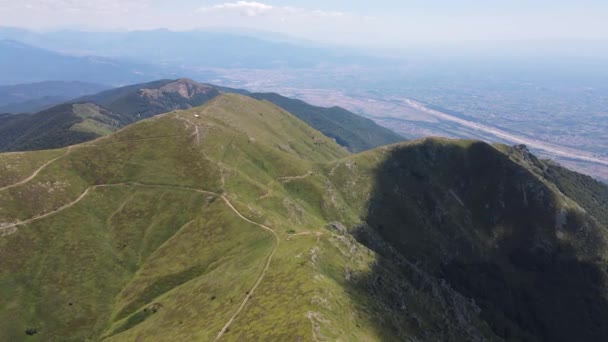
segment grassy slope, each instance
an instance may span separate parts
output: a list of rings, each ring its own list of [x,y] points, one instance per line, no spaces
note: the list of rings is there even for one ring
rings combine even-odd
[[[421,268],[430,276],[447,280],[453,289],[475,299],[483,320],[496,338],[523,340],[570,340],[577,337],[586,340],[604,339],[608,332],[598,322],[608,315],[608,304],[605,293],[607,228],[535,171],[533,159],[519,157],[479,142],[429,139],[379,149],[347,158],[330,165],[329,174],[347,202],[356,208],[363,208],[365,224],[355,234],[359,240],[383,256],[372,273],[392,280],[384,283],[397,284],[399,279],[384,270],[397,262],[401,272],[407,274]],[[396,301],[411,302],[406,291],[391,294],[390,287],[379,301],[387,305]],[[459,309],[460,305],[451,305],[449,310]],[[454,304],[459,302],[458,297],[451,297]]]
[[[103,134],[108,134],[115,131],[121,126],[132,121],[120,114],[114,114],[103,108],[93,104],[87,104],[63,104],[31,115],[27,114],[17,115],[4,120],[0,126],[0,151],[39,150],[57,148],[91,140]]]
[[[578,173],[567,169],[561,166],[550,162],[546,162],[547,166],[545,177],[552,182],[566,195],[574,200],[584,208],[600,222],[605,226],[608,226],[608,185],[600,182],[589,176]]]
[[[118,130],[121,126],[125,124],[120,116],[107,115],[112,113],[110,113],[96,105],[88,103],[83,104],[73,104],[73,110],[74,114],[83,120],[70,128],[71,131],[87,132],[92,133],[98,136],[104,136],[112,133]]]
[[[231,317],[259,277],[270,252],[276,251],[259,286],[222,338],[229,341],[265,338],[269,340],[402,340],[412,336],[420,340],[453,340],[498,339],[495,321],[483,315],[478,306],[444,283],[443,264],[457,259],[451,252],[473,258],[487,258],[495,253],[493,244],[506,234],[489,224],[493,217],[485,213],[484,187],[493,186],[495,172],[514,172],[530,191],[537,191],[577,218],[586,219],[572,202],[498,151],[470,141],[420,141],[382,148],[351,156],[327,137],[273,105],[237,95],[221,95],[204,106],[143,120],[114,134],[73,148],[25,184],[0,192],[0,222],[6,224],[59,210],[43,219],[5,230],[0,242],[0,332],[0,339],[24,340],[27,326],[39,329],[38,340],[59,340],[107,337],[111,340],[211,340]],[[577,236],[575,221],[559,238],[586,259],[603,258],[588,240],[603,241],[594,227],[585,240]],[[28,172],[66,150],[28,153],[22,172]],[[268,231],[241,218],[217,195],[221,194],[246,218],[276,231],[278,242]],[[531,221],[551,233],[555,211]],[[466,202],[477,228],[462,231],[467,214],[459,202]],[[523,202],[519,184],[513,187],[513,203]],[[386,197],[393,198],[378,211],[370,210]],[[431,201],[441,203],[445,212],[436,215]],[[89,188],[89,192],[73,207],[63,207],[80,197]],[[462,292],[473,291],[466,283],[456,282]],[[470,242],[484,252],[480,255],[470,252]],[[450,223],[436,230],[437,218]],[[341,228],[353,227],[354,238]],[[0,160],[10,160],[15,155],[3,154]],[[467,192],[473,179],[481,181]],[[528,210],[551,211],[543,206]],[[200,193],[194,188],[219,194]]]
[[[347,155],[337,144],[272,105],[228,94],[203,107],[143,121],[106,138],[74,147],[70,153],[46,168],[31,182],[0,193],[2,222],[14,222],[52,211],[74,201],[90,186],[135,181],[145,184],[160,184],[177,187],[173,189],[133,186],[97,187],[75,205],[43,219],[5,232],[9,234],[2,238],[2,291],[11,295],[2,297],[3,338],[22,340],[26,326],[36,327],[40,333],[35,336],[42,340],[81,339],[104,335],[119,340],[129,340],[134,337],[159,336],[207,339],[216,334],[241,301],[257,276],[274,242],[268,233],[243,221],[214,196],[203,196],[178,187],[199,188],[225,194],[245,216],[275,228],[284,241],[288,230],[305,231],[322,227],[321,217],[301,212],[309,206],[297,198],[290,198],[277,177],[304,174],[316,164]],[[285,279],[285,286],[275,283],[273,305],[281,308],[267,313],[267,321],[283,313],[287,321],[277,321],[274,333],[309,338],[313,330],[306,316],[313,292],[295,299],[289,282],[306,283],[312,275],[312,269],[306,266],[306,257],[316,237],[302,236],[288,245],[281,244],[268,279]],[[258,334],[263,326],[239,317],[226,338],[237,332],[246,335]],[[240,317],[248,317],[258,298],[257,293]],[[265,280],[259,290],[259,297],[270,291]],[[188,121],[198,120],[200,137],[192,134],[197,131]],[[303,257],[297,259],[290,253],[299,249]],[[40,162],[49,158],[37,152]],[[202,119],[196,119],[193,113],[201,113]]]
[[[6,153],[2,155],[3,164],[0,164],[0,187],[4,187],[18,182],[27,178],[27,176],[43,165],[45,164],[45,162],[61,155],[63,151],[57,150],[46,150],[48,151],[24,152]]]
[[[500,144],[494,145],[501,151],[506,154],[513,160],[531,170],[549,186],[566,196],[580,206],[598,221],[602,226],[608,226],[608,185],[600,182],[589,176],[585,175],[569,170],[550,160],[540,160],[530,153],[527,149],[520,146],[512,147]]]
[[[225,91],[230,93],[241,92],[250,97],[269,101],[289,112],[321,132],[352,152],[357,152],[404,140],[402,137],[387,129],[379,126],[372,121],[337,107],[327,108],[313,106],[301,101],[284,97],[277,94],[251,94],[247,92],[197,83],[186,79],[164,80],[112,89],[93,95],[85,96],[72,101],[75,105],[64,104],[56,106],[32,115],[0,117],[0,151],[33,150],[57,148],[107,135],[128,124],[168,111],[199,106]]]
[[[299,100],[289,98],[273,93],[254,93],[248,95],[254,98],[269,101],[291,113],[328,136],[335,139],[341,145],[346,147],[352,152],[360,152],[384,145],[390,144],[405,140],[405,138],[386,128],[380,126],[371,120],[352,113],[340,107],[325,108],[311,105]]]
[[[175,82],[170,80],[162,80],[154,82],[129,86],[105,91],[98,94],[87,96],[74,100],[69,103],[57,105],[31,115],[18,115],[10,117],[2,117],[0,121],[0,151],[12,151],[35,150],[58,148],[94,139],[98,137],[107,135],[133,122],[175,109],[183,109],[204,103],[218,94],[217,90],[210,87],[206,93],[197,93],[187,99],[176,93],[168,92],[156,97],[145,97],[140,95],[140,89],[145,88],[156,89]],[[190,82],[180,80],[176,82]],[[192,82],[191,87],[196,85]]]

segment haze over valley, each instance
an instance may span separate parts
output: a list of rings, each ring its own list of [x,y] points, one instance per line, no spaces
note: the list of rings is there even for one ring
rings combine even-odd
[[[367,117],[408,137],[441,136],[457,138],[472,138],[511,144],[525,144],[544,158],[548,158],[604,181],[608,180],[607,156],[608,74],[602,66],[608,61],[608,52],[596,47],[602,42],[580,41],[578,54],[566,53],[568,42],[555,42],[534,50],[523,42],[513,42],[494,48],[495,53],[479,57],[475,48],[463,45],[457,56],[450,48],[432,50],[412,49],[400,54],[306,43],[285,36],[269,40],[269,35],[196,31],[182,32],[161,31],[118,32],[54,31],[42,33],[6,28],[0,30],[0,39],[7,39],[2,46],[5,61],[0,65],[12,65],[3,74],[2,84],[52,80],[79,81],[84,78],[91,82],[113,85],[121,85],[165,78],[189,77],[202,82],[261,92],[275,92],[323,106],[340,106]],[[50,69],[47,74],[31,65],[40,65],[43,58]],[[33,76],[17,71],[15,65],[23,65],[23,70],[36,70]],[[551,54],[558,54],[551,63],[537,64],[544,58],[550,58]],[[3,112],[17,111],[22,108],[5,105]],[[425,61],[416,56],[431,53],[435,56]],[[508,59],[500,54],[509,50],[515,57]]]

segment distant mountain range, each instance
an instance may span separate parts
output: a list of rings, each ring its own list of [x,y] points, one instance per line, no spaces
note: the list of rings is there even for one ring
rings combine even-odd
[[[174,76],[186,70],[197,76],[205,68],[307,68],[323,62],[343,66],[352,62],[384,65],[382,60],[306,44],[299,46],[280,36],[273,40],[226,33],[153,31],[97,33],[76,31],[38,32],[0,28],[0,111],[0,341],[477,341],[608,341],[608,185],[533,154],[520,138],[516,146],[472,140],[431,137],[411,140],[332,103],[322,107],[274,93],[260,93],[212,85]],[[390,127],[410,125],[390,110],[407,102],[409,114],[436,132],[466,134],[468,128],[485,132],[480,138],[504,135],[474,116],[440,110],[396,95],[380,101],[342,96],[361,104],[350,108],[363,114],[370,105]],[[603,134],[602,113],[586,117],[598,137]],[[462,91],[475,109],[482,102],[464,83]],[[324,87],[310,98],[335,100]],[[395,88],[402,86],[402,74],[394,74]],[[531,96],[520,84],[510,86]],[[575,122],[565,121],[559,124],[568,128]],[[408,79],[418,88],[419,79]],[[346,72],[342,82],[352,80]]]
[[[36,83],[0,86],[0,113],[19,113],[36,112],[84,95],[98,93],[111,87],[109,86],[84,82],[74,81],[70,82],[60,81],[47,81]]]
[[[378,125],[372,121],[338,107],[330,108],[317,107],[298,100],[291,99],[275,94],[250,94],[246,91],[219,87],[198,83],[188,79],[163,80],[111,89],[92,95],[83,96],[62,104],[31,114],[9,115],[0,117],[0,151],[38,150],[56,148],[90,140],[111,133],[128,124],[160,114],[176,110],[182,110],[202,105],[217,96],[222,92],[231,92],[242,93],[254,98],[266,100],[282,108],[335,140],[350,151],[357,152],[404,140],[404,137]],[[20,85],[21,90],[29,89],[26,85]],[[48,107],[46,102],[40,109]],[[31,89],[40,90],[35,85]]]
[[[45,49],[76,55],[90,55],[137,60],[156,65],[169,65],[175,67],[238,68],[274,68],[282,66],[293,67],[312,67],[324,64],[342,65],[349,64],[369,64],[386,63],[386,59],[377,58],[351,49],[340,47],[334,48],[315,46],[295,40],[289,43],[288,39],[273,39],[264,34],[259,38],[239,32],[232,33],[201,31],[172,31],[163,29],[143,31],[103,32],[92,32],[73,30],[64,30],[49,32],[38,32],[20,29],[0,27],[0,39],[11,39]]]
[[[40,82],[48,80],[69,81],[79,81],[86,80],[90,82],[113,85],[139,82],[153,79],[157,79],[166,74],[157,66],[153,66],[140,62],[128,61],[124,59],[100,57],[96,56],[73,56],[36,47],[12,40],[0,40],[0,85],[8,85],[22,83]]]

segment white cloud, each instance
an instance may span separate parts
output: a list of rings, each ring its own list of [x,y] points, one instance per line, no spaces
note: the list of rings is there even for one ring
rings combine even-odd
[[[315,10],[311,12],[315,15],[323,17],[340,17],[345,16],[345,13],[341,12],[333,11],[329,11]]]
[[[273,6],[257,2],[243,1],[239,1],[234,3],[225,3],[197,9],[197,12],[203,13],[206,12],[214,12],[227,11],[232,12],[232,11],[241,13],[248,16],[256,16],[262,14],[267,13],[276,8]]]
[[[141,10],[149,7],[149,0],[108,0],[100,1],[78,0],[28,0],[17,2],[10,0],[0,0],[0,7],[6,6],[7,9],[23,9],[31,11],[76,12],[100,12],[105,13],[128,12],[134,10]]]
[[[236,13],[251,17],[263,15],[275,15],[280,18],[281,21],[286,21],[288,16],[326,17],[343,17],[348,15],[342,12],[332,11],[324,11],[316,9],[312,9],[284,6],[274,6],[267,4],[251,1],[238,1],[197,8],[196,12],[201,13],[208,13],[212,12],[217,13],[227,13],[225,14]]]

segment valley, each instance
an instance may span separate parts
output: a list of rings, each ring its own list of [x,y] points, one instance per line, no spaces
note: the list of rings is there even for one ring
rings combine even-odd
[[[422,79],[421,84],[415,83],[421,76],[417,73],[394,69],[392,75],[380,68],[341,68],[343,69],[311,70],[304,73],[300,70],[283,70],[279,72],[260,70],[239,70],[213,69],[218,76],[215,83],[245,88],[255,91],[267,91],[271,89],[283,95],[305,101],[318,106],[339,106],[366,117],[407,137],[416,138],[435,136],[470,139],[481,139],[486,141],[528,145],[543,158],[551,159],[608,183],[608,157],[605,153],[608,142],[604,133],[606,128],[605,97],[600,95],[601,83],[597,89],[575,84],[568,86],[550,86],[529,84],[505,78],[506,85],[498,89],[494,81],[484,89],[485,82],[475,79],[471,85],[457,79],[446,78],[447,85]],[[368,88],[364,88],[347,80],[362,77]],[[396,85],[399,77],[404,77],[398,89]],[[313,76],[319,74],[326,75],[323,79]],[[583,96],[589,102],[582,102]]]
[[[388,127],[404,135],[416,137],[431,136],[443,136],[455,138],[472,138],[495,142],[501,142],[509,144],[523,144],[529,146],[536,153],[545,158],[554,160],[566,166],[594,176],[603,181],[608,181],[608,158],[601,154],[541,140],[525,133],[520,133],[515,130],[507,131],[496,127],[483,124],[466,117],[457,116],[430,108],[414,100],[401,98],[363,98],[347,96],[340,93],[327,97],[327,91],[303,91],[290,89],[293,97],[299,97],[322,106],[331,103],[338,104],[354,112],[370,117],[383,126]]]

